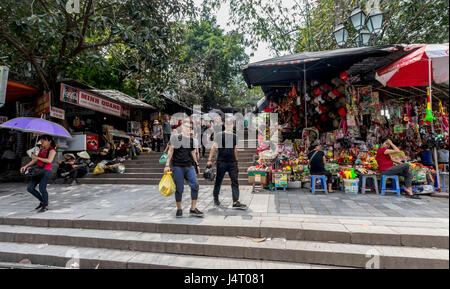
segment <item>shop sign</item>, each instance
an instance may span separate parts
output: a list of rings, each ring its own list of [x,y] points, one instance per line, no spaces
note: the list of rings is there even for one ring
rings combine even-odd
[[[63,109],[57,108],[52,106],[50,109],[50,116],[56,118],[63,120],[65,119],[65,111]]]
[[[60,99],[61,101],[69,103],[92,110],[124,118],[130,118],[130,109],[114,102],[107,100],[95,95],[86,92],[72,87],[65,84],[61,84],[61,88]]]
[[[78,100],[77,91],[79,91],[75,88],[65,84],[61,84],[60,100],[64,102],[65,102],[73,104],[78,105]]]
[[[6,116],[0,116],[0,124],[5,123],[7,120],[8,122],[8,117]]]
[[[95,151],[98,150],[98,146],[99,140],[98,135],[87,135],[86,138],[86,144],[87,150],[91,151]]]
[[[8,67],[4,66],[0,66],[0,104],[4,104],[6,99],[6,92],[8,79],[8,75],[9,71]]]
[[[44,93],[41,97],[37,98],[34,104],[34,116],[37,117],[41,117],[41,115],[46,114],[48,114],[50,111],[50,92],[46,92],[48,93]]]
[[[122,116],[122,109],[121,105],[115,103],[101,98],[96,96],[82,91],[78,91],[78,105],[87,108],[108,114],[120,117]]]

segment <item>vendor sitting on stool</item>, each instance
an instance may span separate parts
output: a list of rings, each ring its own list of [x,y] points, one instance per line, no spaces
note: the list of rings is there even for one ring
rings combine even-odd
[[[433,162],[434,156],[433,158],[433,153],[430,146],[428,145],[423,145],[422,148],[422,150],[420,154],[421,163],[425,166],[428,167],[427,172],[427,178],[429,182],[431,182],[432,185],[435,186],[435,182],[430,170],[434,168],[434,164]]]
[[[310,175],[324,175],[327,177],[328,191],[329,193],[333,193],[332,186],[332,174],[329,172],[325,170],[326,160],[325,154],[321,149],[321,145],[317,143],[314,143],[309,149],[308,158],[310,162]]]
[[[420,196],[415,196],[412,190],[412,175],[410,172],[410,168],[409,164],[402,164],[395,167],[390,155],[395,154],[401,152],[399,148],[393,144],[390,139],[383,139],[380,147],[377,151],[376,160],[378,164],[379,171],[381,175],[394,175],[401,176],[405,177],[406,188],[404,189],[410,198],[420,199]]]

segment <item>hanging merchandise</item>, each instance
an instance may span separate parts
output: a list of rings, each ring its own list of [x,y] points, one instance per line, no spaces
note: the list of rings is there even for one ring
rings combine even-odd
[[[423,123],[428,125],[428,124],[432,123],[432,122],[437,119],[433,116],[432,112],[431,101],[430,91],[431,90],[427,89],[427,100],[426,115],[422,122]]]
[[[401,124],[397,124],[395,125],[394,126],[394,132],[395,134],[399,134],[403,133],[404,129],[403,125]]]
[[[439,101],[440,116],[442,125],[442,129],[444,133],[447,133],[447,137],[448,139],[449,127],[448,116],[445,112],[441,101]]]

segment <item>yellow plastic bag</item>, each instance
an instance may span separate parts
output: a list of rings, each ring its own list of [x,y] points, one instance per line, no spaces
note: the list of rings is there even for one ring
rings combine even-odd
[[[176,188],[175,184],[172,177],[171,176],[171,172],[169,172],[164,175],[159,183],[159,192],[164,196],[169,196],[173,194],[175,192]]]
[[[96,175],[103,174],[105,172],[104,169],[104,165],[100,163],[98,163],[94,170],[93,174]]]

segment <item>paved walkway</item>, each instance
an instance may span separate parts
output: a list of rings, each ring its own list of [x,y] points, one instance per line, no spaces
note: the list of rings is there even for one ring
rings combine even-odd
[[[214,216],[225,218],[229,216],[240,216],[244,219],[255,217],[273,217],[307,216],[369,218],[374,217],[405,218],[449,218],[449,200],[445,198],[436,198],[425,196],[418,200],[394,196],[384,196],[372,194],[360,195],[337,193],[326,195],[313,195],[303,190],[294,190],[270,192],[266,190],[252,194],[251,187],[241,186],[241,202],[249,206],[248,211],[231,210],[231,190],[229,186],[223,186],[220,198],[222,203],[220,208],[213,206],[212,192],[214,186],[202,186],[199,193],[198,208],[205,213],[205,217]],[[127,185],[85,185],[73,186],[52,184],[48,187],[51,209],[44,214],[68,214],[85,215],[89,213],[108,215],[135,217],[161,217],[169,219],[175,218],[175,203],[174,196],[164,197],[159,194],[157,186]],[[26,216],[37,214],[32,210],[39,203],[26,190],[26,185],[22,183],[7,183],[0,186],[0,216]],[[190,201],[190,189],[186,186],[183,200],[184,214],[187,215]]]

